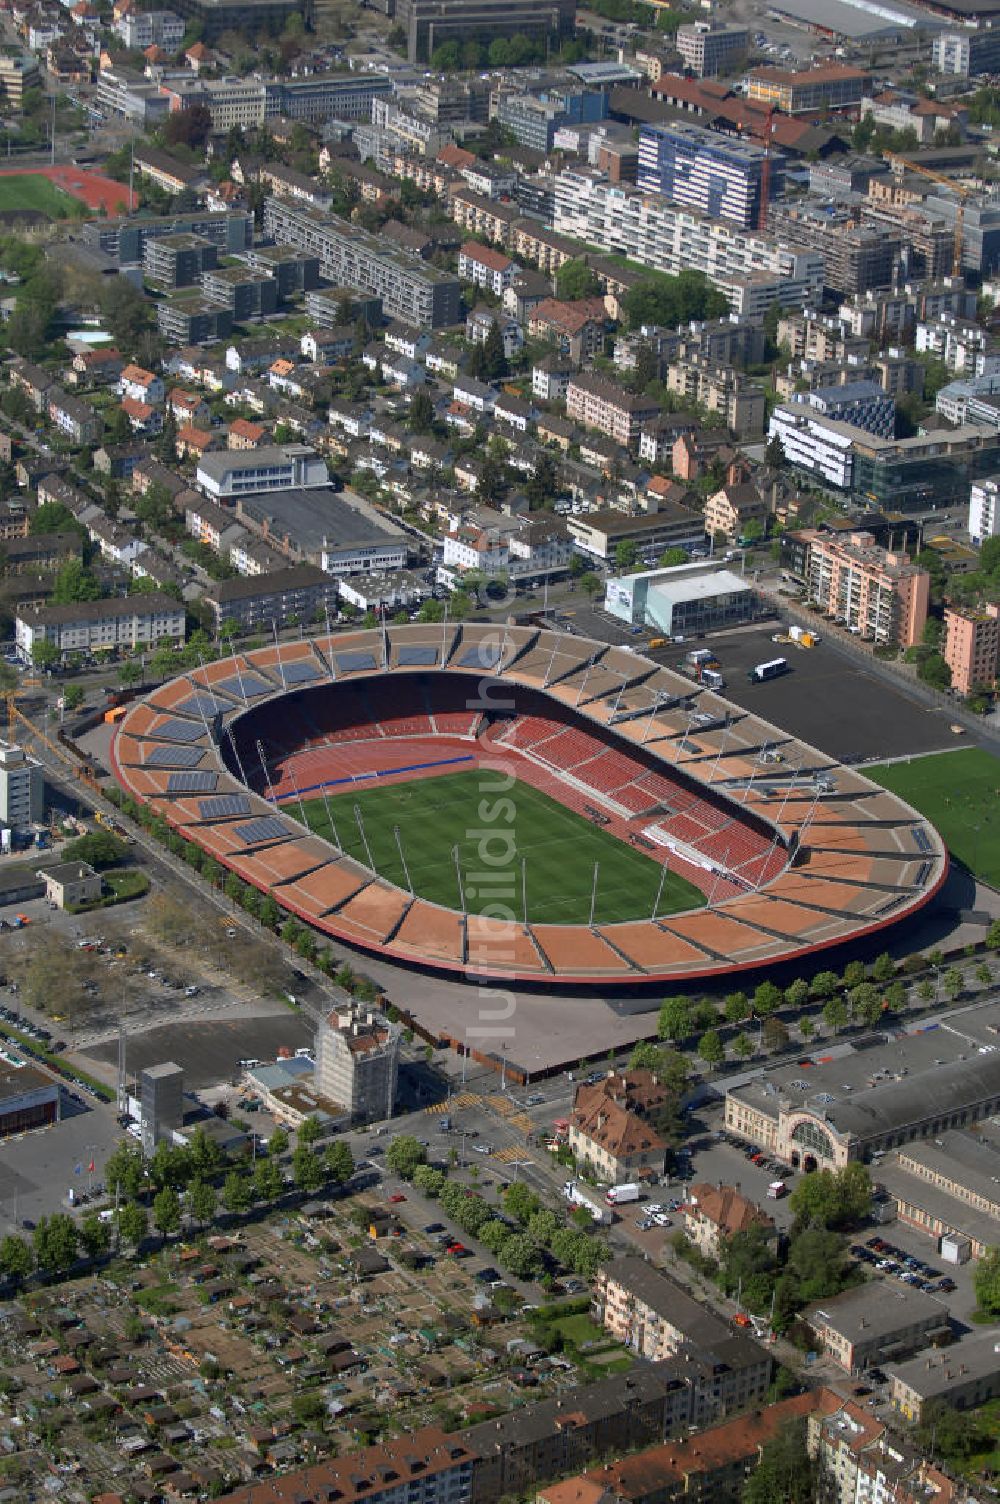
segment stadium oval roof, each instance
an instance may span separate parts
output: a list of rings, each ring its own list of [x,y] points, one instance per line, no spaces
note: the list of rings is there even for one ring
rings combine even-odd
[[[186,672],[133,703],[117,728],[112,754],[117,779],[132,796],[150,805],[176,831],[320,932],[402,964],[544,987],[642,986],[765,968],[885,930],[933,898],[947,876],[948,856],[938,833],[905,802],[757,716],[631,650],[531,626],[409,624],[270,645]],[[747,881],[733,865],[731,845],[710,859],[663,832],[675,814],[621,810],[637,845],[668,847],[671,866],[692,860],[704,870],[707,906],[647,919],[595,924],[544,924],[497,920],[442,907],[399,888],[274,808],[282,800],[269,780],[259,793],[246,775],[253,741],[239,754],[241,719],[274,713],[274,738],[288,757],[317,755],[325,745],[322,732],[296,734],[289,696],[336,696],[344,685],[403,680],[413,675],[478,681],[481,703],[489,704],[485,687],[501,682],[515,708],[517,687],[534,707],[548,700],[564,726],[599,737],[607,751],[642,762],[643,772],[720,817],[735,841],[748,832],[757,838],[757,881]],[[614,807],[600,789],[569,776],[562,787],[590,800],[590,810]],[[178,766],[216,775],[206,800],[207,779],[192,793]]]

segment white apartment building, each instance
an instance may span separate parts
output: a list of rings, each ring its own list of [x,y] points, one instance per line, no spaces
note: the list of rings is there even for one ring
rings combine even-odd
[[[44,813],[44,778],[42,764],[16,745],[0,742],[0,825],[6,828],[19,829],[41,821]]]
[[[768,439],[779,437],[786,459],[792,464],[818,474],[829,485],[844,491],[850,490],[853,468],[853,441],[869,437],[865,432],[850,425],[819,417],[802,405],[781,405],[773,411],[768,431]]]
[[[916,352],[929,354],[943,361],[950,372],[956,375],[983,376],[1000,372],[1000,348],[992,348],[989,334],[981,326],[958,319],[954,315],[946,314],[934,319],[917,322],[915,334]]]
[[[185,639],[185,609],[183,604],[158,593],[50,606],[17,614],[15,626],[17,653],[25,661],[31,661],[34,648],[43,641],[53,644],[61,654],[113,652],[151,646],[164,640],[180,645]]]
[[[1000,477],[989,477],[974,483],[971,488],[968,519],[968,530],[973,545],[981,545],[984,540],[1000,535]]]
[[[144,51],[152,45],[160,46],[165,52],[174,53],[180,48],[185,32],[185,21],[171,10],[140,12],[128,11],[114,24],[125,45],[129,50]]]
[[[575,167],[559,174],[555,180],[554,230],[671,275],[687,269],[699,270],[730,299],[731,310],[753,320],[760,319],[775,300],[782,306],[799,308],[819,302],[824,278],[824,261],[819,251],[791,249],[765,235],[747,231],[671,203],[657,195],[644,194],[629,184],[611,184],[603,173]]]
[[[290,444],[278,446],[266,446],[246,451],[215,451],[205,454],[197,464],[196,483],[206,495],[216,500],[263,492],[329,486],[330,479],[325,460],[309,446]]]

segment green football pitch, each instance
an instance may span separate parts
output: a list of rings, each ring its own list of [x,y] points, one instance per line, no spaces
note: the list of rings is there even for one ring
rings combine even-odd
[[[863,769],[867,777],[900,796],[919,811],[937,828],[953,856],[983,881],[1000,888],[1000,760],[982,749],[969,748],[937,755],[930,755]]]
[[[39,174],[0,175],[0,213],[16,210],[34,210],[53,218],[66,213],[74,203],[73,197]]]
[[[577,924],[589,922],[595,863],[598,867],[595,922],[606,923],[651,917],[661,877],[660,864],[521,781],[499,793],[496,773],[465,772],[303,801],[307,824],[365,865],[369,865],[364,840],[366,836],[374,868],[387,880],[427,900],[451,908],[461,907],[454,852],[457,846],[467,911],[479,913],[501,902],[520,920],[524,918],[521,862],[523,857],[528,917],[532,922]],[[704,895],[684,878],[668,871],[656,911],[659,916],[705,905]],[[394,832],[397,826],[409,876],[408,884]],[[295,801],[283,805],[286,813],[297,813]]]

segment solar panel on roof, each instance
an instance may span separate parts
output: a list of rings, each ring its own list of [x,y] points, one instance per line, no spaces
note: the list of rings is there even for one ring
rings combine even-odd
[[[208,792],[216,788],[218,780],[218,774],[212,771],[189,771],[172,773],[169,777],[167,787],[167,794],[182,794]]]
[[[459,666],[478,667],[487,668],[496,666],[501,656],[501,646],[484,639],[479,645],[467,649],[458,660]]]
[[[398,649],[397,661],[400,666],[410,666],[433,665],[438,661],[438,650],[431,645],[422,646],[418,645],[403,646]]]
[[[226,692],[237,699],[250,699],[266,695],[274,689],[274,685],[255,674],[245,673],[239,676],[235,675],[218,683],[216,687]]]
[[[320,677],[320,670],[316,664],[308,660],[303,659],[281,666],[285,684],[294,684],[308,682]]]
[[[250,800],[246,796],[235,794],[224,794],[214,797],[200,800],[198,805],[200,817],[204,819],[218,819],[249,814],[251,810]]]
[[[148,751],[144,759],[144,766],[165,768],[169,767],[184,768],[194,767],[201,761],[205,754],[201,748],[188,746],[178,746],[156,745]]]
[[[229,702],[221,699],[207,692],[203,691],[191,695],[175,708],[186,714],[210,718],[231,708]]]
[[[338,669],[344,672],[356,672],[376,669],[376,660],[374,654],[367,652],[345,652],[336,654]]]
[[[180,742],[194,742],[204,737],[205,733],[203,725],[172,718],[153,729],[151,735]]]
[[[236,827],[236,833],[246,845],[253,845],[287,836],[293,833],[281,820],[271,816],[263,816]]]

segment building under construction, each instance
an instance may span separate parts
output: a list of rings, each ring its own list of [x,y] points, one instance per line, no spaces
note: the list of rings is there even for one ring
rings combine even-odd
[[[346,1005],[331,1012],[319,1025],[316,1037],[315,1089],[320,1098],[345,1108],[353,1122],[371,1121],[391,1117],[396,1095],[401,1030],[379,1014],[353,1005]]]

